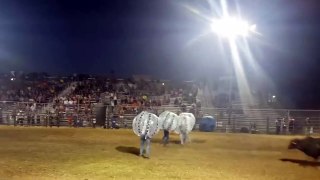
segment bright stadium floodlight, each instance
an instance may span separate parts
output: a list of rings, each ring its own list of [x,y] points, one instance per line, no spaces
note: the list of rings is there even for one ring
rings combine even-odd
[[[214,32],[220,36],[223,37],[230,38],[234,38],[238,36],[240,36],[244,37],[248,36],[250,32],[255,32],[256,28],[256,25],[251,25],[247,22],[238,18],[226,17],[227,18],[216,19],[212,21],[211,27],[213,31]]]

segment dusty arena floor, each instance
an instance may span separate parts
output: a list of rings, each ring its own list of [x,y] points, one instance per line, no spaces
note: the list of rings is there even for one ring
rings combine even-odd
[[[171,144],[165,148],[160,144],[161,134],[153,139],[151,156],[150,160],[137,156],[139,140],[131,130],[78,129],[72,128],[63,128],[15,127],[0,126],[0,179],[80,179],[84,180],[97,179],[217,179],[226,180],[233,179],[238,180],[245,179],[260,180],[285,179],[320,179],[320,163],[315,162],[296,150],[291,151],[287,150],[288,140],[294,137],[283,136],[236,134],[225,134],[193,132],[191,135],[192,143],[184,146],[178,145],[178,135],[172,135]]]

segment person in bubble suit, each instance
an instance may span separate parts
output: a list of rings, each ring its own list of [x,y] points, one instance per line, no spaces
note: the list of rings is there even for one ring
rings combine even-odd
[[[169,142],[169,136],[170,132],[176,129],[178,124],[178,118],[177,114],[174,113],[169,111],[163,111],[159,116],[159,122],[160,126],[159,128],[163,130],[164,134],[163,133],[162,144],[166,146]]]
[[[150,153],[151,141],[152,137],[159,131],[158,124],[158,117],[154,114],[144,111],[143,111],[133,119],[133,130],[136,135],[139,136],[140,140],[140,151],[139,155],[144,157],[149,158],[150,157]],[[145,151],[145,155],[144,153]]]
[[[180,138],[181,142],[182,145],[186,143],[191,140],[189,140],[189,135],[188,135],[192,130],[195,124],[195,118],[193,114],[191,113],[180,113],[179,116],[179,124],[176,130],[176,132],[180,134]]]

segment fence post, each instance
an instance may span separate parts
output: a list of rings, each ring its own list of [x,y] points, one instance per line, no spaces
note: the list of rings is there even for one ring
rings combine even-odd
[[[268,135],[270,131],[269,130],[270,126],[269,128],[270,124],[269,125],[270,120],[269,115],[267,118],[267,124],[266,129],[267,127],[266,131]]]
[[[0,106],[0,124],[4,124],[3,116],[2,109]]]
[[[236,131],[236,116],[234,115],[232,116],[233,120],[233,128],[232,132],[235,133]]]
[[[289,132],[289,122],[291,118],[290,117],[290,110],[288,110],[287,115],[286,129],[286,134],[290,133]]]
[[[231,129],[231,125],[232,111],[232,106],[230,105],[227,110],[228,116],[228,123],[226,127],[226,133],[230,133]]]
[[[106,121],[106,125],[103,127],[107,127],[105,128],[110,129],[110,120],[113,115],[113,111],[114,109],[113,108],[115,107],[108,108],[111,106],[107,106],[107,110]]]

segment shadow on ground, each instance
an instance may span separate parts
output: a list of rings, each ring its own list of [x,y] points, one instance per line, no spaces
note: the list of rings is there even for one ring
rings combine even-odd
[[[128,153],[134,155],[139,156],[139,149],[135,147],[120,146],[119,146],[115,148],[117,151],[124,153]]]
[[[193,139],[192,138],[191,143],[205,143],[207,141],[205,140],[197,139]]]
[[[162,139],[152,139],[151,142],[154,143],[158,143],[163,144],[163,143]],[[169,144],[180,144],[180,140],[169,140]]]
[[[301,160],[293,159],[287,159],[283,158],[285,159],[280,159],[281,161],[295,163],[295,164],[299,164],[300,166],[304,166],[304,167],[308,166],[315,167],[320,167],[320,162],[314,161]]]
[[[204,140],[197,139],[193,139],[191,140],[192,141],[187,143],[190,144],[188,143],[192,144],[193,143],[197,144],[207,142]],[[169,140],[169,144],[181,144],[181,141],[179,140]],[[153,139],[152,142],[154,143],[158,143],[162,144],[163,143],[162,139]]]

